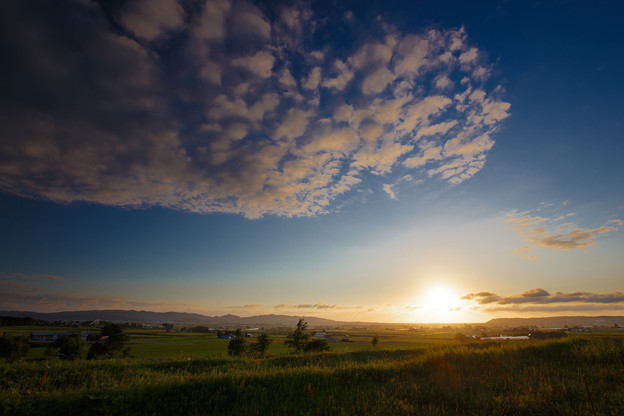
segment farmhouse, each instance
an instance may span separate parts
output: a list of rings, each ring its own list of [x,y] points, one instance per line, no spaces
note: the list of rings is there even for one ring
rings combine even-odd
[[[87,333],[67,332],[32,332],[30,335],[31,340],[34,342],[53,342],[60,337],[66,336],[79,335],[82,339],[86,341],[88,335]]]
[[[496,337],[481,337],[480,340],[526,340],[530,339],[529,336],[506,336],[500,335]]]

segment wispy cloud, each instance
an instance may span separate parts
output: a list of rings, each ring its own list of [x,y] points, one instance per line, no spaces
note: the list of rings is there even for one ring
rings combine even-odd
[[[539,257],[526,255],[526,251],[536,248],[563,250],[581,249],[594,246],[599,236],[618,230],[618,226],[622,225],[621,221],[616,219],[608,221],[606,225],[595,228],[583,228],[568,220],[576,214],[569,213],[552,217],[546,217],[535,214],[529,211],[522,212],[512,211],[507,214],[504,221],[509,224],[512,230],[516,231],[524,242],[528,244],[513,251],[513,255],[526,259],[535,261]],[[542,206],[535,211],[541,211],[546,207]]]
[[[236,309],[256,309],[261,308],[264,306],[261,304],[243,304],[245,305],[235,306],[230,306],[227,308]]]
[[[483,166],[501,121],[509,116],[510,107],[491,76],[484,54],[470,43],[463,27],[404,33],[381,19],[373,21],[374,29],[348,37],[358,42],[315,45],[316,34],[341,33],[354,20],[316,15],[304,2],[291,7],[277,6],[267,14],[248,1],[215,0],[184,8],[176,0],[136,0],[112,4],[106,14],[97,2],[70,1],[61,6],[42,0],[9,3],[0,17],[0,36],[13,41],[2,45],[0,116],[0,191],[61,202],[85,201],[109,205],[138,207],[155,205],[200,213],[219,212],[238,213],[253,219],[262,215],[307,216],[329,212],[337,198],[355,188],[367,188],[367,173],[386,176],[390,185],[405,174],[457,184],[475,175]]]
[[[58,276],[46,275],[36,274],[14,273],[4,272],[0,272],[0,279],[15,279],[38,280],[44,280],[61,281],[65,281],[66,279],[62,277]]]
[[[320,302],[322,303],[308,304],[279,304],[274,306],[275,309],[315,309],[319,310],[334,309],[339,309],[343,310],[352,309],[361,309],[363,306],[344,306],[333,304],[327,304]]]
[[[156,302],[146,302],[136,300],[126,297],[103,295],[72,293],[61,293],[45,290],[27,285],[18,285],[3,281],[0,285],[0,310],[30,310],[40,312],[51,312],[69,310],[121,309],[142,309],[154,311],[188,310],[197,309],[195,305],[180,303]]]
[[[550,314],[564,312],[572,312],[581,313],[597,311],[611,311],[620,313],[624,311],[624,305],[620,304],[576,304],[574,305],[531,305],[527,306],[521,305],[509,305],[484,308],[484,311],[493,313],[500,312],[529,313],[534,312],[538,312],[546,314]]]
[[[383,190],[388,194],[390,198],[396,200],[397,198],[395,193],[392,188],[393,188],[393,186],[389,184],[384,184],[383,186]]]

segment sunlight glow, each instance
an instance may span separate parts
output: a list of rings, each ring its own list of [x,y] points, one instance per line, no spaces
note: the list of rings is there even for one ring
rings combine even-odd
[[[436,286],[429,290],[425,296],[424,302],[424,306],[427,311],[445,314],[460,306],[460,298],[448,288],[443,286]]]

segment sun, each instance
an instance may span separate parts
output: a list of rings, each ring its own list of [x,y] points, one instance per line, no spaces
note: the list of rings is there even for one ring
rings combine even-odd
[[[459,297],[448,288],[444,286],[437,286],[432,288],[425,294],[424,303],[426,310],[433,312],[447,312],[459,306],[460,302]]]

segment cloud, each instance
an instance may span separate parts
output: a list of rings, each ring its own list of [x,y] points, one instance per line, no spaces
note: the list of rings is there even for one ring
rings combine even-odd
[[[396,200],[397,198],[395,193],[392,189],[392,185],[386,184],[383,185],[383,190],[391,197],[389,198]]]
[[[32,287],[12,284],[0,281],[0,310],[24,310],[26,304],[28,310],[35,310],[39,312],[54,312],[68,310],[124,309],[136,309],[158,311],[166,311],[188,309],[195,305],[173,303],[155,302],[144,302],[124,297],[114,296],[71,293],[57,293]]]
[[[543,289],[537,288],[538,289],[534,289],[527,291],[525,291],[522,295],[522,297],[527,298],[540,298],[550,296],[550,295],[547,291]]]
[[[501,299],[500,296],[490,292],[480,292],[478,293],[472,293],[462,296],[460,300],[473,300],[480,304],[484,304],[495,303]]]
[[[469,293],[461,297],[463,301],[476,303],[478,305],[488,305],[483,310],[490,312],[511,311],[515,311],[519,312],[526,311],[571,311],[619,309],[624,309],[624,292],[616,292],[603,294],[599,294],[588,292],[569,292],[571,293],[558,292],[551,294],[547,291],[541,288],[537,288],[526,291],[519,295],[505,296],[500,296],[494,293],[488,292]]]
[[[227,308],[236,309],[257,309],[262,307],[264,305],[260,304],[245,304],[241,306],[230,306]]]
[[[0,272],[0,279],[10,279],[14,278],[32,280],[46,280],[61,281],[65,281],[66,279],[62,277],[58,276],[46,275],[36,274],[14,273]]]
[[[0,191],[64,203],[79,201],[124,207],[158,206],[198,213],[237,213],[253,219],[264,215],[307,216],[330,213],[342,195],[374,187],[369,174],[384,175],[384,182],[393,187],[406,174],[418,180],[436,180],[444,184],[458,184],[474,176],[484,165],[502,121],[510,114],[510,105],[502,99],[502,88],[487,89],[480,68],[491,68],[462,27],[402,33],[380,18],[370,22],[371,29],[334,43],[331,39],[353,26],[353,20],[316,14],[305,3],[294,6],[264,5],[262,9],[247,1],[213,0],[184,8],[175,0],[113,2],[106,14],[98,3],[73,0],[59,5],[40,0],[10,3],[0,17],[0,37],[13,40],[0,44],[0,89]],[[319,33],[331,41],[317,44]],[[490,75],[487,85],[497,85]]]
[[[624,311],[624,305],[609,305],[587,304],[575,305],[538,305],[522,306],[514,305],[489,307],[484,309],[485,312],[513,312],[518,313],[535,312],[539,312],[547,314],[562,312],[573,312],[580,313],[594,311]]]
[[[274,57],[269,52],[263,51],[259,51],[253,55],[244,57],[237,58],[232,60],[232,65],[244,68],[254,75],[261,78],[270,78],[272,75],[272,70],[274,63]]]
[[[524,256],[525,252],[531,249],[538,248],[552,249],[569,251],[575,249],[579,249],[595,246],[597,238],[601,235],[616,231],[621,224],[618,220],[610,220],[606,225],[595,228],[582,228],[571,222],[560,222],[569,218],[570,214],[562,215],[552,218],[535,215],[528,211],[522,212],[513,211],[506,214],[505,222],[509,223],[512,230],[516,231],[524,242],[529,244],[514,250],[514,255],[529,260],[537,260],[537,256]]]
[[[124,27],[138,37],[149,40],[153,40],[166,31],[178,28],[182,26],[184,19],[184,13],[182,7],[178,4],[177,0],[131,0],[126,3],[122,11],[121,20]]]
[[[279,304],[274,306],[275,309],[315,309],[319,310],[334,309],[338,309],[342,310],[347,309],[361,309],[363,306],[344,306],[333,304],[331,305],[320,302],[315,304]]]

